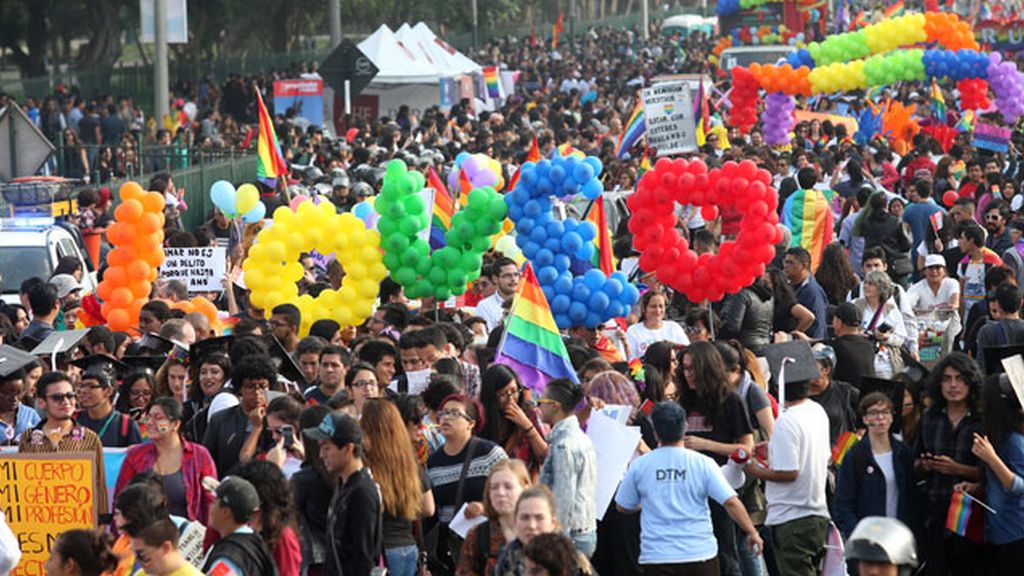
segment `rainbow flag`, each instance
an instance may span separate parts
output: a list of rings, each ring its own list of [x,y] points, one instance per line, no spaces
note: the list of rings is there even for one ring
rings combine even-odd
[[[273,121],[264,103],[259,88],[255,90],[257,96],[259,121],[257,178],[277,178],[288,175],[289,171],[288,165],[283,156],[274,129]]]
[[[944,123],[946,122],[947,108],[941,89],[938,86],[936,81],[933,77],[930,90],[930,107],[932,112],[932,116]]]
[[[645,147],[639,166],[637,177],[637,184],[640,180],[642,178],[643,174],[651,169],[651,164],[648,149]]]
[[[468,203],[468,197],[473,188],[472,184],[465,170],[460,169],[459,178],[459,188],[460,186],[458,202],[460,208],[465,208]]]
[[[710,114],[708,104],[708,94],[705,90],[702,75],[700,80],[697,100],[694,104],[695,132],[697,145],[702,146],[705,144]]]
[[[552,32],[551,49],[556,50],[559,42],[559,35],[564,31],[563,18],[564,15],[560,13],[557,19],[552,28]]]
[[[974,499],[967,492],[953,491],[948,509],[946,523],[946,528],[952,532],[975,542],[983,542],[984,534],[984,516],[981,510],[977,510],[973,505]]]
[[[966,110],[956,125],[956,129],[960,132],[973,132],[976,121],[976,116],[974,110]]]
[[[489,66],[483,68],[483,76],[486,86],[488,96],[492,99],[497,99],[501,97],[501,92],[499,80],[499,72],[497,66]]]
[[[637,102],[618,140],[615,153],[617,158],[622,159],[632,147],[645,133],[646,128],[645,125],[643,105],[642,101],[638,98]]]
[[[608,228],[604,205],[603,197],[598,197],[593,203],[584,220],[594,224],[597,232],[593,240],[595,248],[591,263],[608,277],[615,271],[615,266],[612,248],[612,239]]]
[[[525,162],[538,162],[541,160],[541,156],[538,139],[534,136],[531,147],[526,156]],[[516,170],[505,186],[504,189],[506,193],[515,189],[515,187],[518,182],[520,175],[521,166],[516,169]]]
[[[800,246],[808,250],[812,260],[812,271],[818,268],[824,249],[833,239],[834,218],[830,207],[831,197],[835,194],[831,191],[824,192],[814,189],[810,190],[798,190],[787,198],[782,211],[782,221],[790,230],[792,234],[791,247]]]
[[[557,378],[567,378],[578,384],[579,381],[544,294],[530,265],[527,261],[513,301],[493,363],[509,366],[518,374],[524,385],[538,395],[542,394],[547,381]]]
[[[441,179],[432,167],[428,167],[427,178],[428,185],[435,190],[432,219],[429,242],[432,249],[437,249],[446,246],[444,236],[451,226],[451,221],[455,211],[454,201]]]
[[[884,19],[889,19],[898,16],[904,12],[905,5],[903,1],[900,0],[888,7],[884,10],[883,15]]]
[[[838,466],[842,464],[846,455],[852,447],[856,444],[859,439],[855,433],[848,431],[841,434],[832,450],[832,460],[834,464]]]

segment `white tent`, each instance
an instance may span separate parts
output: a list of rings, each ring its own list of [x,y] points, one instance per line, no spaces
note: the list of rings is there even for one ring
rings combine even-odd
[[[418,55],[400,40],[395,35],[387,26],[382,24],[373,34],[361,42],[358,47],[377,67],[379,71],[372,84],[384,85],[421,84],[436,84],[444,74],[422,54]]]
[[[429,57],[446,76],[450,76],[475,73],[480,73],[482,69],[478,64],[436,36],[432,30],[424,23],[420,22],[411,28],[405,23],[396,34],[402,41],[415,46],[428,55]]]

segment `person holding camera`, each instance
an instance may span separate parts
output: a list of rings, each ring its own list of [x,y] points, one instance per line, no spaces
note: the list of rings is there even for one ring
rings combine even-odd
[[[279,396],[267,404],[265,416],[258,425],[254,422],[253,428],[242,447],[239,461],[244,464],[252,460],[266,460],[278,465],[288,479],[300,468],[305,456],[303,443],[296,441],[300,415],[303,408],[302,404],[290,396]],[[269,431],[270,444],[265,441],[264,431]]]
[[[890,378],[903,366],[899,348],[907,341],[908,333],[901,310],[893,298],[894,287],[889,275],[884,272],[875,270],[867,274],[863,283],[863,297],[856,299],[854,303],[861,315],[861,326],[867,336],[876,343],[876,352],[874,360],[875,375],[880,378]]]

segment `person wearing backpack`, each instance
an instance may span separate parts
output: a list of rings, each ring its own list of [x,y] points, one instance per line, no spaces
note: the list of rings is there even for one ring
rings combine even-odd
[[[989,309],[992,320],[982,327],[978,334],[975,358],[984,373],[995,367],[986,367],[984,352],[986,348],[1012,345],[1024,342],[1024,321],[1019,317],[1022,304],[1022,297],[1020,288],[1011,283],[1004,283],[995,289],[993,298],[989,298]]]
[[[76,389],[79,402],[82,409],[76,417],[77,423],[94,431],[104,447],[125,448],[142,442],[137,422],[130,417],[114,409],[112,402],[115,391],[116,372],[125,366],[113,358],[103,355],[87,356],[72,363],[84,370]]]

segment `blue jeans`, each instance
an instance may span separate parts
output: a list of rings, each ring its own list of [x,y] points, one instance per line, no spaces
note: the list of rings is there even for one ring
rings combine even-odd
[[[749,538],[738,526],[734,524],[736,535],[735,541],[740,569],[742,576],[766,576],[767,570],[762,555],[753,553],[750,549],[749,542]]]
[[[571,537],[577,550],[589,559],[592,557],[596,549],[597,539],[597,530],[589,532],[575,535]]]
[[[385,554],[386,562],[389,575],[394,576],[416,576],[417,569],[418,549],[417,545],[411,545],[402,547],[385,549]]]

